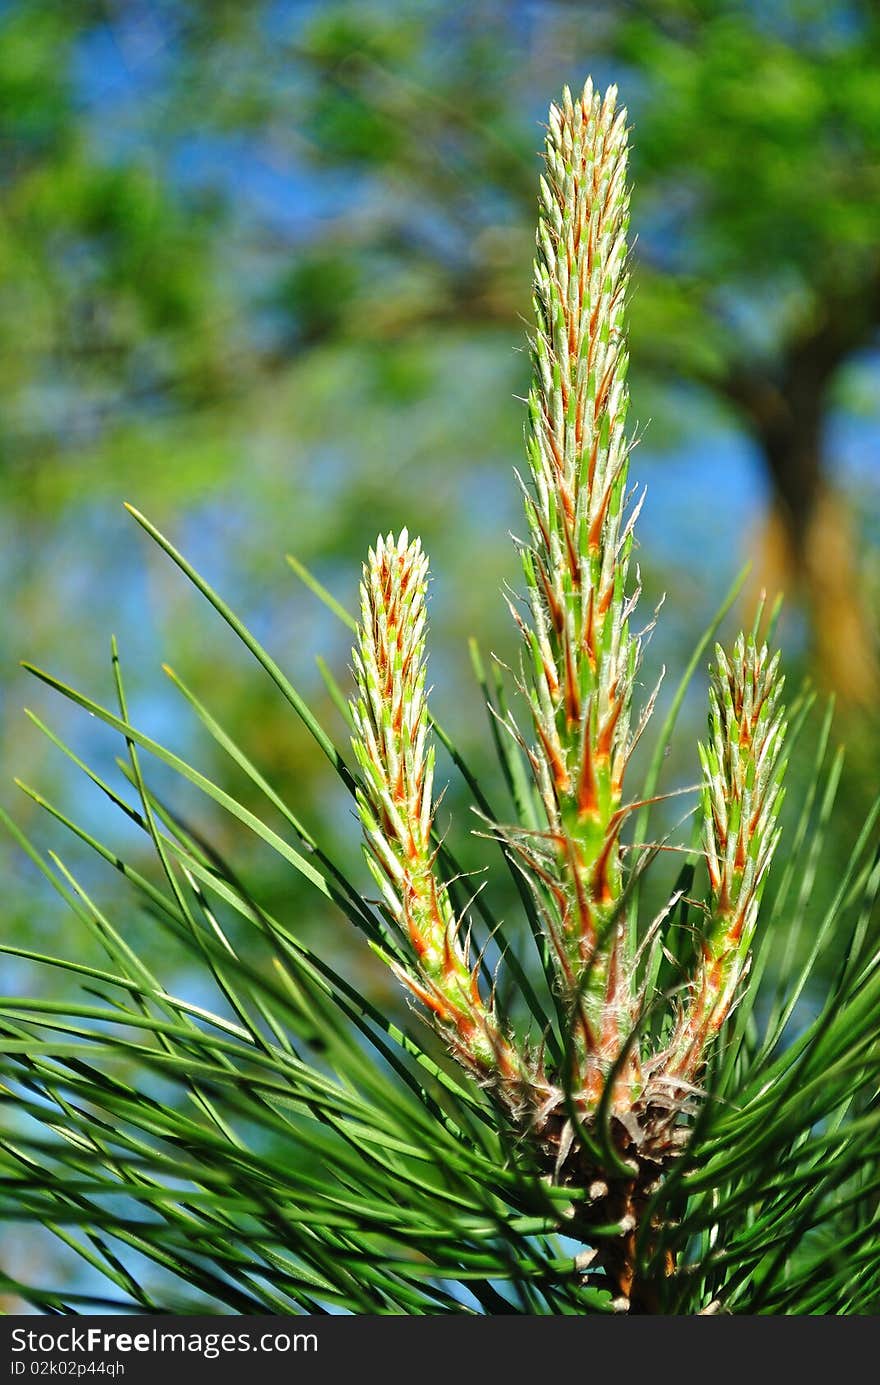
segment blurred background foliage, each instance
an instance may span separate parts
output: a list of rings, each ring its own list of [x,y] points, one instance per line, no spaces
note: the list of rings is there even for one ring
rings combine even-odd
[[[306,561],[342,603],[354,609],[361,560],[375,533],[407,523],[422,534],[434,571],[431,669],[437,714],[480,768],[491,763],[490,737],[468,662],[467,636],[512,663],[517,643],[499,591],[518,577],[508,530],[522,531],[516,485],[529,366],[525,346],[541,121],[563,82],[618,82],[634,128],[632,391],[639,436],[632,476],[649,490],[640,530],[645,622],[664,591],[668,598],[646,660],[645,689],[669,665],[667,700],[694,641],[746,557],[755,560],[745,606],[763,585],[787,593],[781,632],[792,682],[807,674],[839,700],[836,734],[851,746],[831,850],[847,851],[878,779],[877,615],[880,585],[880,7],[872,0],[607,0],[473,0],[467,5],[411,0],[8,0],[0,5],[0,565],[5,593],[0,721],[4,767],[62,797],[75,791],[58,754],[21,716],[27,701],[112,776],[115,747],[96,727],[27,685],[16,663],[25,656],[109,701],[109,631],[119,636],[135,724],[180,749],[246,800],[255,792],[198,729],[158,666],[166,658],[322,837],[356,860],[358,831],[300,726],[215,617],[122,512],[129,499],[165,531],[244,616],[343,740],[347,738],[314,661],[319,654],[346,687],[350,639],[284,566],[286,551]],[[343,948],[347,928],[200,805],[194,821],[251,873],[273,908]],[[3,847],[7,928],[38,945],[64,925],[24,862]],[[698,688],[668,763],[666,788],[694,781],[703,706]],[[457,848],[475,865],[483,846],[466,838],[468,797],[453,783],[445,802],[458,820]],[[44,840],[64,842],[25,799],[14,815]],[[97,793],[86,808],[104,829],[108,811]],[[5,991],[26,981],[10,967]],[[150,926],[130,918],[133,938]]]

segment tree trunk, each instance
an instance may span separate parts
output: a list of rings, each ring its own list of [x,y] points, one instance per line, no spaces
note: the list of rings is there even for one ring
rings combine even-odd
[[[754,370],[732,370],[721,391],[735,408],[761,449],[774,497],[757,541],[754,587],[766,590],[771,600],[780,592],[804,608],[809,620],[817,682],[853,707],[875,706],[880,689],[880,669],[875,628],[862,593],[855,523],[845,500],[829,481],[823,451],[823,435],[828,407],[828,389],[840,357],[839,344],[827,341],[828,331],[819,331],[792,347],[777,378]]]
[[[757,541],[756,584],[766,589],[771,598],[779,591],[803,604],[809,617],[817,682],[854,708],[875,705],[880,688],[876,631],[862,594],[858,560],[859,548],[855,523],[845,498],[827,481],[821,455],[821,398],[816,394],[812,400],[801,400],[796,416],[789,412],[787,427],[763,428],[760,437],[774,491],[773,501]]]

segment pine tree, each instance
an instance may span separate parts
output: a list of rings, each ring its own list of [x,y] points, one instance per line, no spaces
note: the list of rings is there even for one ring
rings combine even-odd
[[[2,1286],[45,1311],[87,1311],[107,1303],[168,1311],[432,1313],[861,1313],[875,1308],[880,1284],[880,1114],[876,1104],[880,959],[870,921],[880,881],[874,808],[824,918],[814,923],[807,907],[840,768],[826,763],[830,716],[815,758],[814,786],[794,816],[784,860],[778,862],[785,767],[808,720],[808,691],[783,708],[780,662],[756,627],[714,655],[697,809],[700,825],[678,882],[657,919],[641,918],[639,887],[660,849],[643,838],[663,759],[686,689],[734,595],[699,644],[658,737],[646,785],[625,784],[634,746],[648,729],[656,695],[641,692],[643,637],[634,627],[639,590],[632,559],[639,507],[628,485],[626,306],[628,205],[626,112],[590,84],[551,108],[540,191],[521,559],[525,591],[510,607],[523,641],[513,703],[482,681],[513,813],[499,814],[430,711],[426,689],[427,555],[407,532],[379,537],[365,563],[358,622],[306,577],[355,633],[352,693],[333,687],[354,755],[339,747],[271,656],[169,541],[135,510],[133,516],[225,619],[306,726],[356,805],[377,899],[348,877],[194,693],[175,680],[197,718],[285,823],[281,831],[131,723],[114,642],[115,711],[31,667],[31,672],[120,735],[128,751],[128,797],[106,782],[41,721],[36,723],[152,842],[161,875],[149,879],[31,787],[24,791],[126,880],[134,898],[193,955],[222,1000],[216,1012],[177,997],[58,856],[44,857],[6,816],[3,820],[108,956],[105,968],[4,943],[1,951],[78,977],[85,999],[4,998],[0,1004],[5,1131],[0,1147],[5,1221],[45,1226],[108,1281],[106,1298],[3,1278]],[[264,842],[355,926],[401,982],[413,1013],[405,1030],[331,966],[331,946],[312,951],[149,786],[140,752],[163,763]],[[456,874],[453,848],[439,829],[433,778],[438,737],[464,773],[500,869],[512,873],[532,944],[526,956]],[[798,1009],[813,984],[813,964],[832,935],[847,937],[839,973],[806,1022]],[[791,957],[806,926],[815,930],[806,965],[774,986],[767,962],[785,934]]]

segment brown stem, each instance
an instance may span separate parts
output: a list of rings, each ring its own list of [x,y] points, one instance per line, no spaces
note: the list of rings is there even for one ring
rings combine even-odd
[[[628,1305],[630,1315],[659,1315],[665,1311],[665,1281],[675,1272],[675,1260],[671,1251],[665,1251],[662,1267],[655,1274],[641,1275],[638,1271],[638,1244],[646,1210],[647,1194],[644,1186],[637,1179],[620,1186],[616,1199],[611,1193],[610,1199],[615,1202],[615,1217],[619,1211],[620,1220],[632,1223],[631,1228],[618,1239],[604,1247],[597,1258],[605,1273],[615,1299]],[[649,1263],[656,1259],[656,1250],[649,1242],[646,1248]]]

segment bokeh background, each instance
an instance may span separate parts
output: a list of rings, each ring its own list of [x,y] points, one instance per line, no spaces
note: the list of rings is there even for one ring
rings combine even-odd
[[[139,945],[167,950],[106,877],[10,782],[14,774],[37,786],[137,859],[144,844],[21,714],[27,703],[109,777],[121,747],[97,725],[28,681],[17,662],[27,657],[110,703],[109,632],[120,639],[133,720],[249,801],[255,794],[198,725],[159,667],[167,659],[317,832],[358,870],[357,827],[307,736],[232,635],[121,509],[130,500],[170,536],[246,620],[345,743],[316,655],[345,686],[350,639],[285,566],[286,552],[303,559],[343,604],[354,609],[361,559],[377,532],[405,524],[422,535],[433,565],[431,670],[437,713],[493,785],[488,729],[469,667],[467,637],[513,663],[516,643],[500,590],[518,579],[509,531],[522,531],[513,467],[521,464],[535,194],[545,108],[565,83],[617,81],[633,127],[632,397],[639,438],[631,472],[649,490],[639,530],[645,618],[667,596],[646,660],[645,691],[666,663],[670,693],[699,634],[745,560],[754,564],[736,619],[745,620],[761,586],[786,595],[780,633],[793,685],[805,677],[838,701],[834,737],[849,744],[843,789],[814,896],[818,912],[878,784],[880,545],[880,7],[872,0],[469,1],[428,0],[8,0],[0,5],[0,685],[3,803],[42,844],[60,846]],[[345,929],[238,831],[158,774],[157,785],[247,871],[273,907],[339,954],[352,943]],[[3,842],[4,931],[24,945],[68,952],[84,945],[27,862]],[[693,781],[703,704],[698,683],[670,758],[666,787]],[[0,1248],[0,1269],[46,1280],[61,1272],[38,1233]],[[465,858],[479,864],[481,843],[467,841],[467,799],[453,777],[447,798]],[[26,970],[5,962],[4,991],[34,984]],[[169,950],[179,987],[201,984]],[[357,949],[347,965],[382,990]]]

